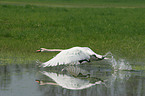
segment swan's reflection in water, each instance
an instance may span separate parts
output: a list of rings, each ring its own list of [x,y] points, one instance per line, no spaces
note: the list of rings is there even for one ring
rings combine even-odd
[[[64,68],[64,66],[45,68],[40,69],[42,68],[33,67],[36,65],[32,64],[28,64],[24,65],[20,64],[14,65],[10,64],[12,65],[1,66],[0,69],[0,96],[27,96],[25,95],[32,96],[144,96],[145,92],[145,72],[143,71],[115,71],[110,68],[104,64],[99,67],[99,65],[91,64],[87,64],[75,66],[69,66]],[[36,81],[35,83],[35,80],[40,82],[40,86]],[[72,85],[68,83],[72,80]],[[65,82],[67,81],[64,79],[68,79],[69,82]],[[48,74],[51,76],[46,76]],[[46,73],[46,75],[44,74],[42,73]],[[63,79],[60,78],[65,78]],[[73,90],[71,89],[74,88]]]
[[[68,66],[64,68],[63,68],[60,73],[56,73],[51,71],[43,71],[39,72],[46,76],[52,79],[52,81],[52,82],[48,82],[46,81],[48,80],[35,80],[41,85],[58,85],[62,87],[63,88],[74,90],[79,90],[88,88],[92,86],[100,84],[106,86],[106,87],[110,87],[115,81],[116,80],[118,79],[123,80],[127,79],[131,76],[130,73],[131,72],[125,71],[123,73],[119,72],[105,71],[101,72],[99,71],[92,73],[93,72],[89,72],[77,66]],[[53,82],[54,81],[54,83],[51,83]]]
[[[78,78],[69,76],[67,75],[52,73],[44,71],[42,73],[47,76],[53,79],[56,83],[55,85],[58,84],[58,85],[63,87],[64,88],[68,89],[77,90],[87,88],[97,84],[101,84],[101,81],[97,81],[94,83],[92,83],[88,80]],[[44,83],[47,84],[51,84],[51,83]],[[55,83],[52,83],[52,85],[53,84]]]

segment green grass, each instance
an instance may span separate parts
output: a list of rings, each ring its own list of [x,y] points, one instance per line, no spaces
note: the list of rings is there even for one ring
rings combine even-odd
[[[29,59],[34,60],[38,59],[44,61],[46,61],[57,53],[35,53],[35,49],[36,50],[42,47],[47,48],[62,48],[64,49],[76,46],[87,46],[94,50],[95,52],[100,54],[104,54],[109,51],[118,56],[122,56],[123,58],[134,59],[139,59],[143,60],[145,57],[145,26],[145,8],[82,8],[84,7],[78,8],[70,8],[66,7],[62,8],[56,7],[48,7],[29,5],[18,6],[12,5],[2,4],[0,5],[0,57],[25,57]],[[74,4],[78,1],[72,1]],[[76,3],[77,5],[81,3]],[[36,1],[40,2],[39,0]],[[12,0],[15,1],[17,0]],[[50,1],[45,1],[48,2]],[[55,3],[57,2],[52,2]]]
[[[1,4],[17,5],[34,5],[39,6],[60,7],[75,8],[109,8],[107,7],[111,8],[113,7],[114,8],[145,8],[145,1],[143,0],[1,0],[0,3]]]

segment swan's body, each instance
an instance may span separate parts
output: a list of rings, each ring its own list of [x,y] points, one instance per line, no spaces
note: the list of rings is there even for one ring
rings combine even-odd
[[[55,57],[48,61],[44,63],[42,63],[43,68],[44,67],[49,66],[54,66],[66,64],[80,64],[85,61],[86,62],[90,62],[90,59],[100,60],[107,59],[109,58],[106,58],[101,55],[99,55],[92,51],[90,48],[86,47],[74,47],[69,49],[63,50],[58,50],[61,51],[60,53],[55,56]],[[45,49],[45,51],[48,50],[50,49]]]

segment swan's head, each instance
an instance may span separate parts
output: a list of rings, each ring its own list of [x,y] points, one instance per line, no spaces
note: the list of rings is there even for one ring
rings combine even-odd
[[[39,48],[41,49],[36,51],[38,52],[45,52],[46,49],[44,48]]]
[[[42,82],[39,80],[34,80],[39,84]]]

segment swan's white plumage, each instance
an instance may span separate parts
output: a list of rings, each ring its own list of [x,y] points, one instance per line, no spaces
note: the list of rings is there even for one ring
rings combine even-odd
[[[102,58],[102,55],[99,55],[92,51],[90,48],[86,47],[72,47],[74,48],[67,49],[62,51],[53,58],[50,60],[44,63],[42,63],[43,68],[44,67],[49,66],[55,66],[65,64],[79,64],[79,60],[85,60],[83,59],[88,60],[89,60],[91,55],[96,55],[96,57],[101,58]]]

